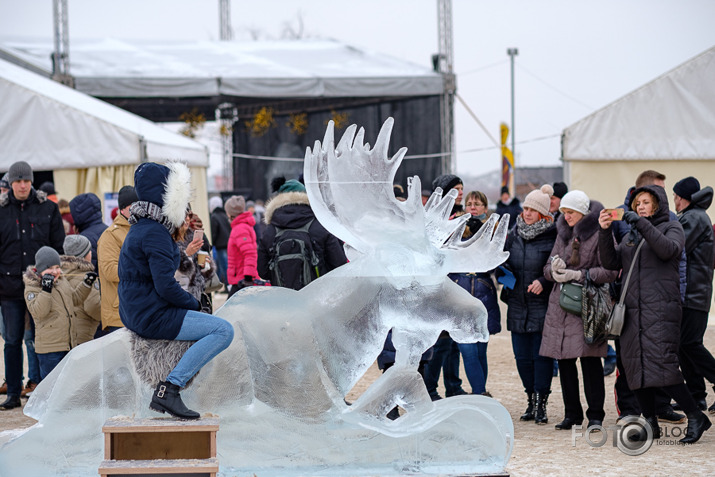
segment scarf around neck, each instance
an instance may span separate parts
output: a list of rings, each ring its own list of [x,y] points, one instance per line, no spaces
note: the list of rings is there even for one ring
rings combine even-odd
[[[530,225],[526,224],[520,213],[517,217],[516,225],[517,233],[525,240],[531,240],[545,231],[553,225],[553,222],[545,219],[541,219],[533,224]]]
[[[130,217],[127,221],[132,225],[136,224],[140,218],[145,218],[156,221],[162,225],[168,230],[170,234],[173,234],[176,228],[162,212],[162,208],[152,202],[144,201],[137,201],[130,207]]]

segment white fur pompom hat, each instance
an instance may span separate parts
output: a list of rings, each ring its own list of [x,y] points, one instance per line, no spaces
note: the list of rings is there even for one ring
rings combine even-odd
[[[590,206],[590,200],[584,192],[579,190],[573,190],[564,195],[561,201],[559,210],[563,212],[564,209],[570,209],[585,215],[589,214]]]
[[[170,162],[165,165],[150,162],[141,164],[135,171],[135,189],[139,200],[153,203],[162,208],[162,213],[174,227],[179,228],[183,224],[192,195],[191,176],[189,169],[185,164],[178,162]]]
[[[539,189],[531,191],[526,197],[522,205],[524,207],[530,208],[545,216],[550,216],[550,199],[554,192],[553,188],[550,184],[545,184]]]

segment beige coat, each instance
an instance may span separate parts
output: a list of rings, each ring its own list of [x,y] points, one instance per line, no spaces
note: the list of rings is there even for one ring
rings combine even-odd
[[[75,307],[76,320],[72,328],[71,344],[73,348],[83,343],[93,339],[101,320],[101,315],[99,281],[95,281],[86,299],[83,303]],[[74,290],[83,282],[87,272],[94,272],[94,267],[91,262],[86,261],[82,258],[71,256],[61,256],[61,266],[64,277],[69,281]]]
[[[105,329],[110,326],[115,327],[124,327],[119,314],[119,302],[117,289],[119,284],[118,267],[119,257],[122,245],[130,229],[130,225],[127,220],[122,214],[118,213],[112,224],[101,235],[97,245],[98,255],[98,271],[101,290],[101,316],[102,328]]]
[[[24,296],[28,309],[35,323],[35,351],[39,354],[68,351],[73,347],[71,343],[72,329],[76,322],[76,308],[82,304],[90,292],[90,288],[82,282],[74,289],[70,283],[65,277],[61,276],[55,280],[51,293],[42,290],[40,277],[31,265],[22,277],[25,285]]]

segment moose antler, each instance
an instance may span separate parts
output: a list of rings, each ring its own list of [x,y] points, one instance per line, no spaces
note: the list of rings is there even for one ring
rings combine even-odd
[[[316,140],[313,150],[307,147],[304,166],[304,177],[311,206],[317,218],[325,228],[362,254],[376,253],[387,275],[437,275],[443,272],[473,272],[490,270],[504,261],[509,255],[502,250],[507,230],[508,216],[497,225],[498,215],[494,214],[476,235],[463,243],[461,239],[469,214],[450,220],[450,214],[458,191],[452,190],[444,197],[438,187],[423,208],[421,202],[421,182],[418,176],[408,179],[408,198],[403,203],[394,197],[393,185],[395,174],[408,149],[402,147],[391,159],[386,156],[394,119],[388,118],[382,126],[374,148],[363,142],[365,133],[362,128],[356,133],[357,125],[349,126],[337,146],[334,146],[334,123],[330,120],[322,144]]]

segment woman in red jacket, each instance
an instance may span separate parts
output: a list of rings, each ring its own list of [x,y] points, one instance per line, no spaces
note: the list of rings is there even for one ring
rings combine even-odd
[[[257,265],[257,240],[255,230],[255,220],[252,213],[245,210],[245,199],[241,196],[233,196],[225,202],[225,209],[231,223],[231,231],[228,243],[228,255],[227,280],[230,286],[229,297],[239,290],[247,286],[252,286],[254,278],[258,278]]]

